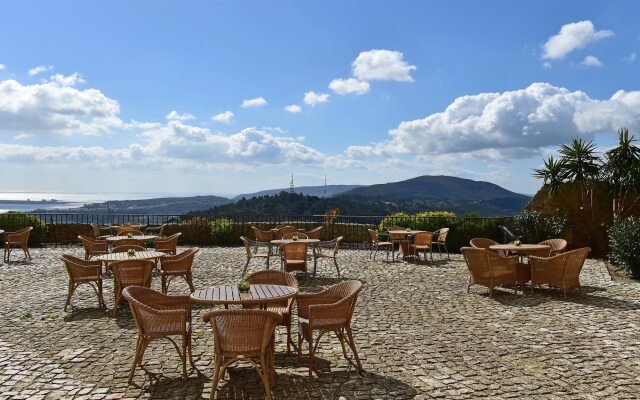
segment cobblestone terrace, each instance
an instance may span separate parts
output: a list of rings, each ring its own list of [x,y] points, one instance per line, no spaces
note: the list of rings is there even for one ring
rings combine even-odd
[[[565,301],[557,291],[542,290],[522,295],[498,290],[490,300],[485,289],[479,286],[466,293],[467,270],[460,256],[427,264],[391,263],[381,259],[370,261],[367,252],[351,250],[340,253],[344,277],[362,280],[365,286],[359,300],[354,321],[355,337],[366,372],[359,376],[342,357],[338,339],[324,340],[318,352],[319,378],[308,379],[304,365],[296,366],[295,357],[285,355],[282,340],[278,341],[276,362],[278,384],[273,393],[275,399],[377,399],[476,398],[638,398],[640,394],[640,288],[635,284],[612,282],[603,263],[590,260],[582,271],[583,295],[575,294]],[[181,382],[179,358],[168,341],[151,345],[131,387],[126,382],[133,355],[136,329],[127,306],[116,319],[96,308],[97,302],[91,288],[80,289],[73,300],[74,311],[62,312],[68,278],[59,257],[64,252],[80,255],[81,249],[33,249],[33,263],[18,261],[0,265],[0,399],[74,398],[78,399],[133,398],[197,399],[210,396],[213,341],[211,331],[201,320],[206,307],[194,307],[194,357],[199,371],[191,370],[188,382]],[[242,248],[206,248],[198,254],[194,268],[195,287],[237,282],[245,259]],[[219,399],[263,399],[263,391],[255,372],[248,368],[232,368],[219,388]],[[329,264],[321,267],[317,278],[301,278],[302,290],[315,291],[339,280]],[[105,276],[105,302],[113,304],[113,283]],[[173,293],[186,292],[187,285],[176,280],[172,285]],[[159,277],[154,275],[153,287],[159,289]]]

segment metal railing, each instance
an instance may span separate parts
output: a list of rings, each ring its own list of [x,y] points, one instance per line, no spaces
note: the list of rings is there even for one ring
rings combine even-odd
[[[416,229],[432,231],[445,227],[450,228],[447,244],[450,251],[457,251],[460,247],[468,245],[470,239],[474,237],[487,237],[502,243],[503,236],[500,226],[511,227],[512,217],[494,217],[488,218],[393,216],[333,216],[317,215],[295,216],[232,216],[228,217],[207,215],[129,214],[51,213],[0,213],[0,229],[11,231],[29,225],[34,226],[30,243],[34,245],[54,246],[78,244],[77,235],[91,235],[91,222],[103,226],[111,226],[129,223],[138,223],[150,226],[165,224],[164,235],[182,231],[181,244],[202,246],[223,245],[239,245],[241,236],[253,237],[252,226],[262,229],[272,228],[278,225],[289,225],[309,230],[318,226],[323,226],[321,238],[325,241],[342,235],[344,247],[359,248],[367,248],[370,241],[368,229],[381,230],[388,226],[395,225]]]

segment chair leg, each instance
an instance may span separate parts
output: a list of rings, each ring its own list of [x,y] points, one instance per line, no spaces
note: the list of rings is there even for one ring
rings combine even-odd
[[[72,281],[69,281],[68,294],[65,304],[64,309],[65,313],[66,312],[71,300],[72,295],[75,290],[75,286]]]
[[[450,259],[450,255],[446,246],[446,244],[443,244],[444,247],[447,255],[447,258]]]
[[[219,382],[221,378],[220,374],[221,364],[219,360],[219,357],[215,356],[214,374],[212,380],[212,384],[210,396],[210,400],[211,400],[215,399],[215,395],[217,391],[217,387]]]
[[[29,250],[27,246],[26,245],[23,249],[25,253],[25,255],[28,259],[30,261],[32,260]]]
[[[117,316],[117,311],[121,296],[121,290],[119,289],[115,291],[115,293],[114,306],[112,312],[113,317]]]
[[[163,273],[161,277],[161,287],[162,293],[166,295],[168,290],[167,285],[167,278],[165,274]]]
[[[267,361],[269,356],[261,355],[260,360],[261,368],[256,368],[261,379],[263,383],[265,391],[265,396],[266,400],[272,400],[271,394],[270,383],[270,370],[269,365],[270,361]],[[262,371],[259,370],[262,369]],[[271,350],[266,350],[269,351]]]
[[[340,271],[336,258],[333,258],[333,261],[337,271],[338,277],[339,279],[340,277]]]
[[[128,381],[128,385],[132,383],[133,378],[137,365],[141,364],[145,350],[149,343],[149,341],[141,337],[138,337],[138,342],[136,348],[136,353]]]
[[[312,340],[313,335],[313,331],[309,330],[307,339],[309,348],[309,372],[308,370],[309,377],[312,377],[313,370],[313,366],[314,362],[313,361],[314,357],[314,353],[313,338]]]
[[[180,355],[182,363],[183,371],[183,381],[186,381],[188,376],[187,375],[186,363],[187,353],[187,336],[183,334],[182,341],[182,351]]]
[[[314,261],[313,276],[315,279],[317,267],[317,259],[318,258],[314,257]]]
[[[300,332],[301,327],[298,324],[298,331],[297,338],[298,336],[297,345],[297,353],[296,362],[298,366],[300,361],[301,356],[302,346],[303,340],[302,335]]]
[[[363,369],[356,348],[355,342],[353,338],[352,331],[350,327],[346,327],[346,331],[348,339],[348,343],[354,355],[356,362],[358,370],[358,371],[362,371]]]
[[[189,272],[184,276],[190,289],[191,293],[195,292],[195,289],[192,280],[192,274],[193,273]]]
[[[289,321],[290,322],[286,325],[287,337],[287,354],[290,354],[291,352],[290,348],[292,340],[291,333],[291,322]]]
[[[100,278],[97,282],[98,289],[98,293],[99,307],[103,308],[105,305],[104,301],[103,292],[102,280]]]

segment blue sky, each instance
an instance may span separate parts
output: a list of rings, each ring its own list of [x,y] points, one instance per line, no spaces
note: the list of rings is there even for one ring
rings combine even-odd
[[[378,183],[405,179],[423,174],[446,174],[494,182],[517,192],[534,193],[541,184],[529,175],[557,145],[579,135],[605,146],[612,145],[616,128],[626,126],[640,133],[640,96],[639,77],[640,30],[637,26],[640,3],[629,1],[485,1],[396,1],[333,1],[315,2],[277,1],[49,2],[3,2],[0,12],[0,169],[4,171],[0,191],[188,192],[228,194],[286,186],[292,172],[297,185],[319,185],[327,174],[329,183]]]

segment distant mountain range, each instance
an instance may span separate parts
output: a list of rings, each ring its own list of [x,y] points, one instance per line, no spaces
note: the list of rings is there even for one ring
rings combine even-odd
[[[511,215],[521,210],[529,202],[530,197],[510,191],[492,183],[447,176],[430,176],[426,175],[402,181],[365,186],[359,185],[334,185],[298,187],[292,195],[288,189],[275,189],[240,195],[230,199],[218,196],[173,197],[138,200],[127,200],[88,204],[81,207],[57,211],[78,213],[151,214],[190,214],[204,213],[218,215],[303,215],[320,214],[337,207],[342,215],[384,215],[400,211],[411,213],[434,210],[453,211],[460,215],[471,212],[484,216]]]

